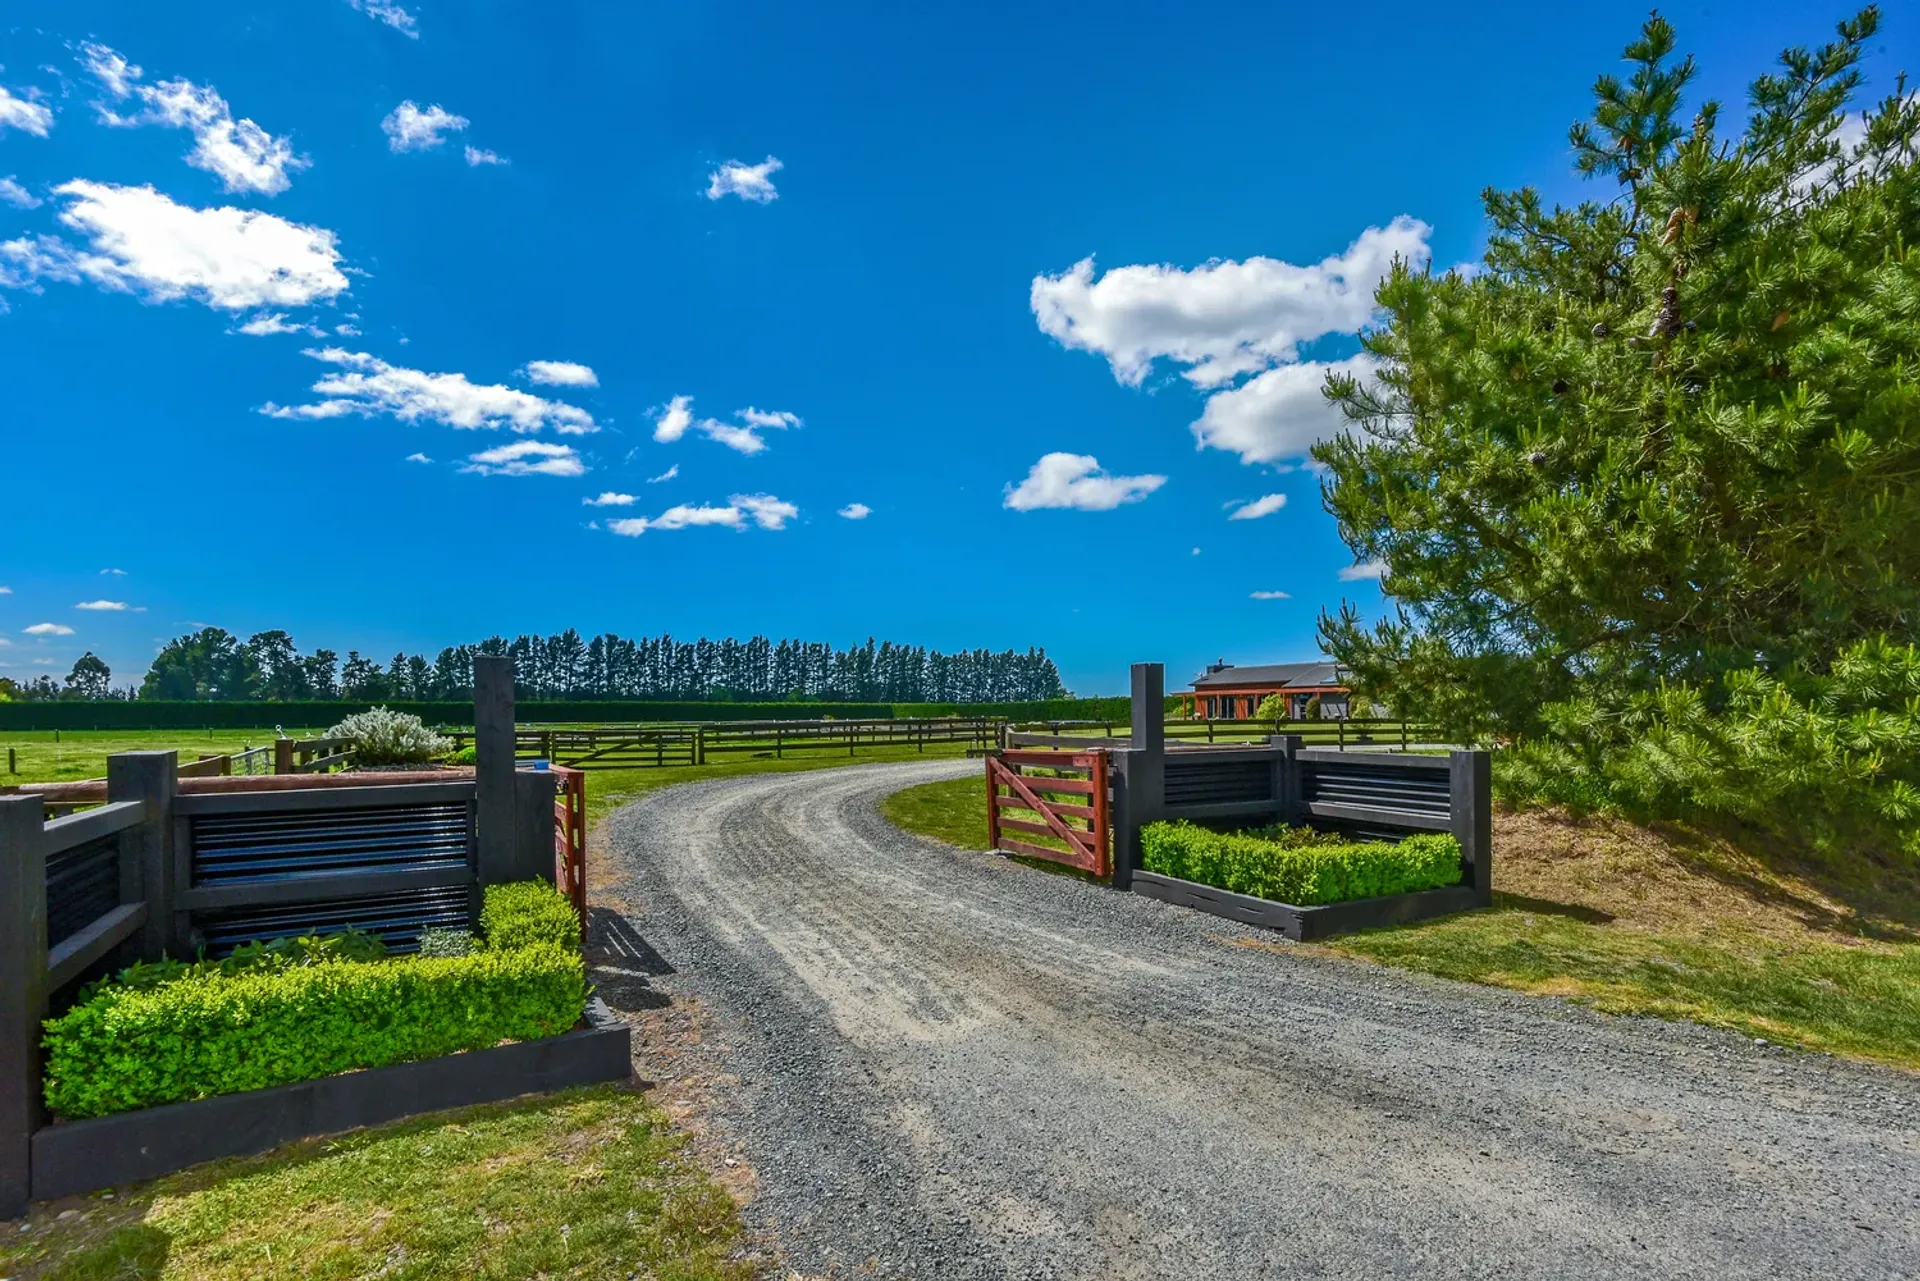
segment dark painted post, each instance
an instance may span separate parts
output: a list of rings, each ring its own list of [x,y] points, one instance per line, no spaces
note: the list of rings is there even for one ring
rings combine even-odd
[[[1492,902],[1492,858],[1490,753],[1483,750],[1455,750],[1450,752],[1450,800],[1451,830],[1462,849],[1463,873],[1475,891],[1477,901],[1484,906]]]
[[[1139,828],[1160,818],[1164,805],[1165,738],[1164,733],[1164,665],[1142,662],[1131,667],[1131,740],[1123,767],[1123,803],[1115,807],[1114,887],[1130,888],[1132,872],[1139,867]]]
[[[108,758],[108,802],[139,801],[147,806],[144,823],[122,833],[120,903],[147,902],[148,920],[139,939],[140,958],[154,960],[169,954],[183,959],[190,956],[183,930],[175,937],[174,901],[177,889],[174,831],[174,799],[177,793],[177,755],[169,750],[116,753]]]
[[[512,778],[514,806],[512,868],[509,879],[516,880],[540,879],[552,884],[556,883],[555,809],[557,776],[549,770],[516,771]]]
[[[474,696],[476,768],[476,797],[480,880],[487,885],[513,879],[515,867],[515,718],[513,662],[508,656],[482,655],[474,657]]]
[[[37,796],[0,798],[0,1220],[24,1216],[30,1199],[30,1140],[41,1119],[40,1025],[46,1011],[47,922],[43,803]]]
[[[1268,740],[1275,750],[1272,766],[1272,793],[1277,821],[1292,825],[1298,825],[1304,819],[1300,769],[1297,754],[1304,742],[1301,735],[1274,735]]]

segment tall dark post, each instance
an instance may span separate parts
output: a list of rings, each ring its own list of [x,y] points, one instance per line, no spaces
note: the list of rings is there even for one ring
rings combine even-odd
[[[1274,735],[1269,738],[1270,745],[1277,749],[1273,758],[1271,787],[1277,821],[1291,825],[1301,825],[1305,819],[1298,754],[1304,743],[1303,737],[1298,735]]]
[[[1114,829],[1114,888],[1130,888],[1133,871],[1139,867],[1139,832],[1141,827],[1160,818],[1164,807],[1165,746],[1164,735],[1164,667],[1157,663],[1141,663],[1131,667],[1131,740],[1123,758],[1115,762],[1119,767],[1113,813]]]
[[[1492,904],[1492,833],[1490,753],[1484,750],[1455,750],[1450,753],[1450,795],[1451,831],[1462,848],[1463,868],[1481,906]]]
[[[145,821],[122,835],[120,903],[147,902],[147,922],[141,935],[128,943],[127,949],[151,960],[167,955],[189,959],[184,929],[175,929],[174,800],[177,790],[177,754],[169,750],[116,753],[108,758],[108,802],[141,801],[147,806]]]
[[[40,1025],[47,1011],[46,971],[48,952],[43,802],[38,797],[0,797],[0,1220],[24,1216],[30,1199],[30,1140],[41,1119]]]
[[[476,809],[480,880],[486,885],[515,879],[515,710],[513,661],[508,656],[479,655],[474,658],[474,691],[476,771]]]

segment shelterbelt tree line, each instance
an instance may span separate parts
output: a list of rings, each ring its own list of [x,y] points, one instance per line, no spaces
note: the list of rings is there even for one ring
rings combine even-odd
[[[609,633],[586,640],[573,628],[551,636],[523,635],[443,648],[434,659],[399,652],[385,665],[351,650],[343,663],[336,651],[323,648],[303,654],[287,631],[263,631],[244,640],[218,627],[207,627],[166,643],[132,696],[165,700],[464,700],[471,697],[473,656],[507,654],[514,662],[519,696],[526,699],[807,700],[871,702],[1011,702],[1066,697],[1056,665],[1041,649],[944,652],[884,641],[838,649],[829,643],[766,638],[680,641],[669,635],[633,640]],[[50,680],[14,692],[16,697],[110,697],[110,672],[88,654],[62,689]]]
[[[1609,191],[1576,207],[1547,207],[1533,189],[1485,194],[1491,234],[1483,271],[1394,271],[1376,295],[1386,319],[1364,342],[1378,375],[1328,385],[1353,428],[1313,452],[1327,470],[1323,499],[1359,558],[1381,561],[1396,612],[1372,624],[1350,607],[1322,618],[1323,641],[1374,698],[1468,738],[1504,743],[1499,773],[1508,796],[1665,815],[1726,817],[1868,857],[1920,857],[1920,272],[1920,99],[1901,76],[1880,101],[1860,111],[1861,59],[1882,18],[1869,7],[1819,50],[1793,49],[1750,86],[1744,128],[1724,130],[1719,103],[1689,100],[1696,67],[1657,14],[1625,52],[1628,74],[1598,79],[1594,115],[1570,132],[1578,171]]]

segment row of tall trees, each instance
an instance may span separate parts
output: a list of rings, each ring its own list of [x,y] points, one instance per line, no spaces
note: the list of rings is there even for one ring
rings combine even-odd
[[[264,631],[244,640],[212,626],[167,642],[137,689],[140,698],[168,700],[462,700],[471,696],[472,659],[477,653],[512,657],[519,696],[526,699],[775,701],[793,699],[874,702],[1007,702],[1058,698],[1066,694],[1055,665],[1041,649],[947,653],[870,639],[864,645],[838,649],[827,643],[765,638],[681,641],[669,635],[635,640],[609,633],[585,639],[574,628],[549,636],[492,637],[477,644],[446,647],[434,659],[399,652],[384,664],[350,649],[345,659],[327,648],[303,654],[285,630]],[[86,696],[105,696],[104,664],[100,674],[88,674]]]

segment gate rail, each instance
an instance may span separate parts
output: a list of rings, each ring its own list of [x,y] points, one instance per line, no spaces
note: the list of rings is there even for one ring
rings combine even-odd
[[[573,903],[584,928],[587,919],[586,898],[586,773],[580,769],[555,766],[550,768],[558,778],[554,807],[555,884]]]
[[[1004,750],[986,756],[989,838],[992,849],[1074,866],[1099,878],[1112,873],[1107,753],[1103,750],[1069,752]],[[1058,839],[1068,847],[1063,850],[1007,836],[1009,831]],[[1002,809],[1027,810],[1038,814],[1043,822],[1002,816]]]

